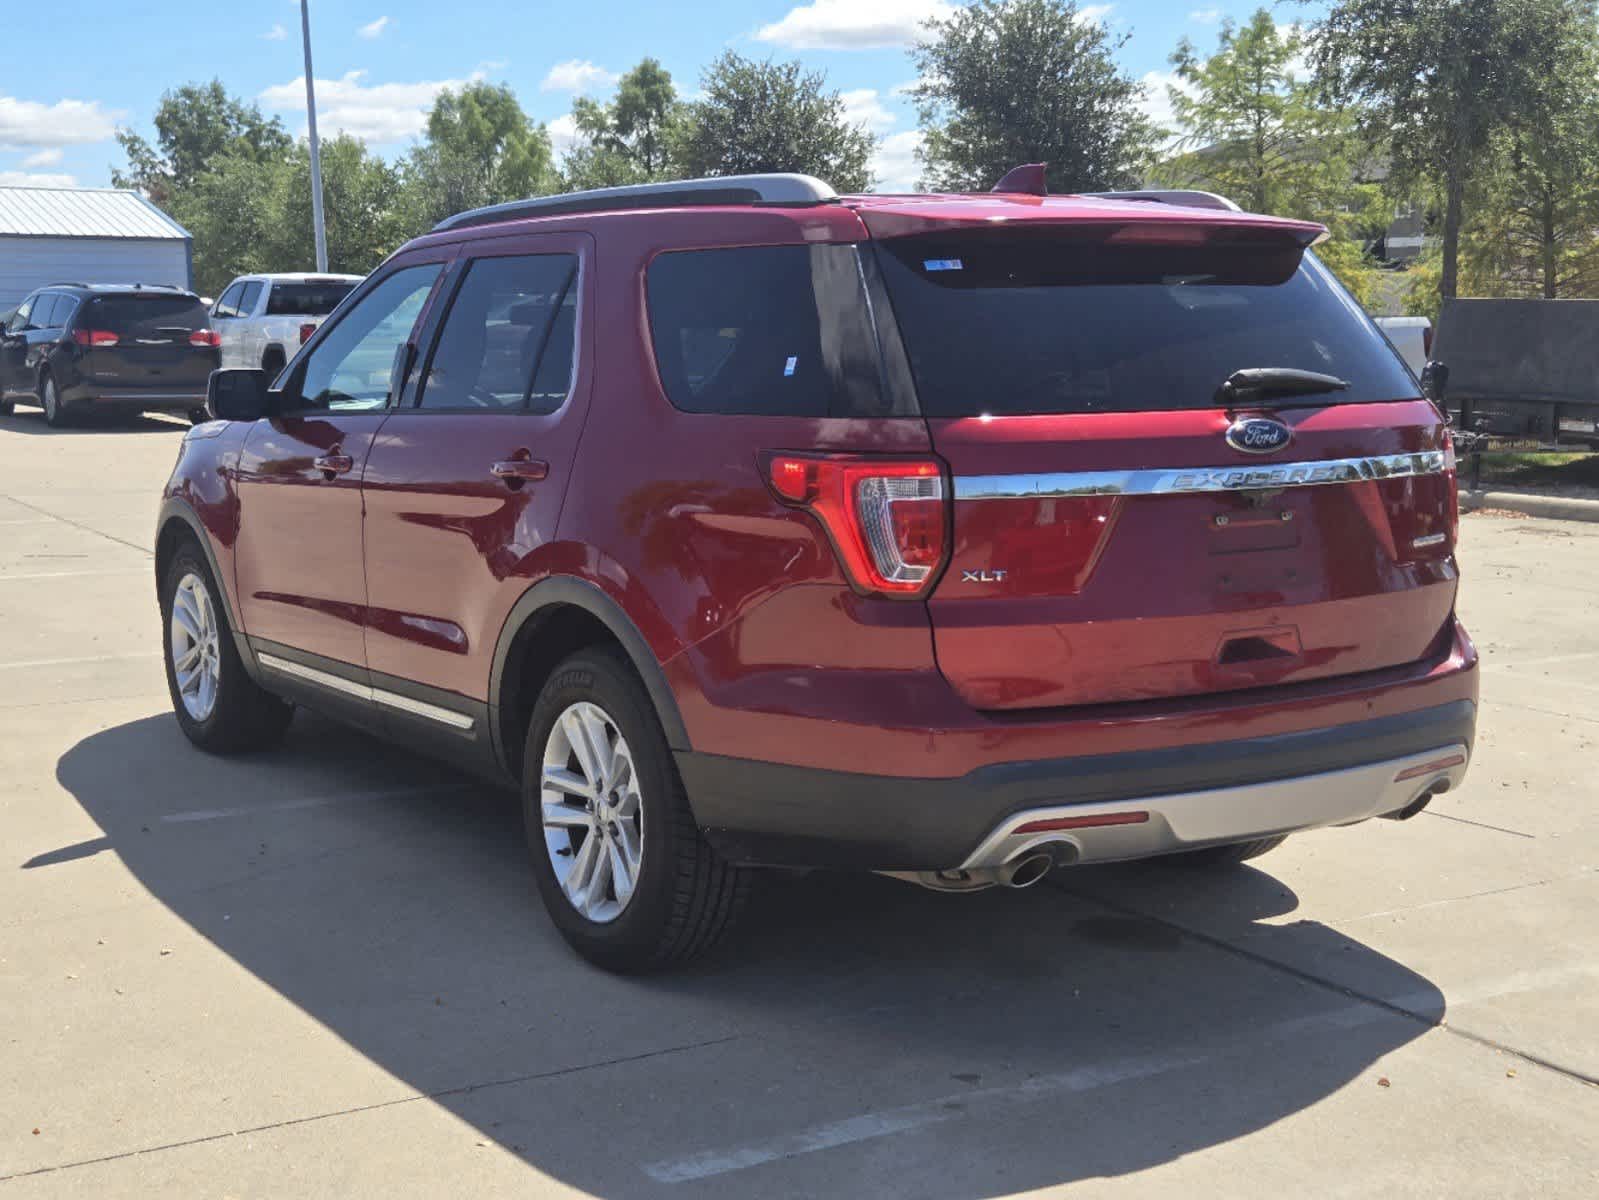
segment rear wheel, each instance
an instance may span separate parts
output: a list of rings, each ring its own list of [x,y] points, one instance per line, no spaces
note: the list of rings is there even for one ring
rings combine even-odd
[[[523,803],[526,834],[536,882],[552,920],[568,943],[587,959],[608,970],[634,973],[663,968],[706,950],[726,932],[747,900],[751,873],[721,860],[700,833],[648,694],[626,660],[613,650],[593,649],[575,654],[558,667],[541,693],[530,721],[523,763]]]
[[[174,712],[187,738],[199,748],[213,753],[230,754],[265,748],[280,742],[292,717],[292,706],[260,688],[249,676],[240,657],[215,583],[199,548],[190,542],[176,551],[163,579],[161,598],[165,668]]]
[[[1286,834],[1227,845],[1216,846],[1165,856],[1162,860],[1181,867],[1222,868],[1236,866],[1265,854],[1283,844],[1288,839]]]
[[[60,428],[70,424],[70,415],[62,401],[52,376],[47,374],[41,380],[41,403],[47,425],[54,428]]]

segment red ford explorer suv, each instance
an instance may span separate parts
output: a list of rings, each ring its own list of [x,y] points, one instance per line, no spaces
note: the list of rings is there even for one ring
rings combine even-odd
[[[1198,192],[1046,197],[1011,184],[993,195],[841,196],[808,176],[755,176],[643,186],[531,200],[463,214],[404,247],[351,294],[273,382],[254,370],[212,376],[212,421],[190,431],[163,501],[156,562],[172,701],[183,730],[203,750],[235,753],[278,741],[300,703],[520,787],[533,870],[551,918],[578,952],[613,970],[648,970],[701,951],[729,926],[760,867],[864,868],[952,891],[1030,884],[1054,868],[1159,855],[1222,865],[1258,855],[1298,830],[1411,814],[1462,780],[1473,743],[1478,659],[1457,618],[1455,462],[1443,417],[1372,322],[1309,251],[1321,226],[1249,214]]]

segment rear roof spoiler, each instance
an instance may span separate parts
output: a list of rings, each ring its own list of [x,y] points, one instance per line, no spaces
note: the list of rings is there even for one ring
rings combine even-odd
[[[1154,189],[1150,190],[1114,191],[1079,194],[1087,197],[1159,203],[1179,206],[1235,212],[1244,211],[1235,203],[1226,197],[1205,191],[1176,189]]]

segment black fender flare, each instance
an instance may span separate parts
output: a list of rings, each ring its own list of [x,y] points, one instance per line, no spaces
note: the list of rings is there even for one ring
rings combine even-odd
[[[669,747],[675,751],[692,749],[675,697],[653,650],[625,611],[598,586],[573,576],[553,576],[536,583],[523,594],[506,619],[495,648],[489,684],[489,699],[496,756],[503,765],[512,761],[501,730],[501,700],[504,693],[504,674],[508,658],[519,633],[544,610],[561,604],[580,608],[603,624],[622,647],[643,682],[663,728]]]
[[[238,618],[233,595],[217,560],[211,537],[197,513],[188,502],[177,496],[168,496],[162,503],[157,524],[156,554],[153,559],[158,599],[161,585],[159,548],[162,535],[174,521],[183,523],[201,548],[211,575],[220,593],[228,623],[241,657],[250,675],[255,678],[257,671],[254,653]]]

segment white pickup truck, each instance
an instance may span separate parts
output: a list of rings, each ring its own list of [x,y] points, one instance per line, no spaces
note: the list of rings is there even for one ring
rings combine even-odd
[[[1433,326],[1431,320],[1424,316],[1409,317],[1375,317],[1376,324],[1381,328],[1419,379],[1430,357],[1433,337]]]
[[[210,327],[221,335],[221,367],[262,368],[274,378],[296,351],[363,277],[348,275],[278,273],[241,276],[228,285],[211,309]]]

